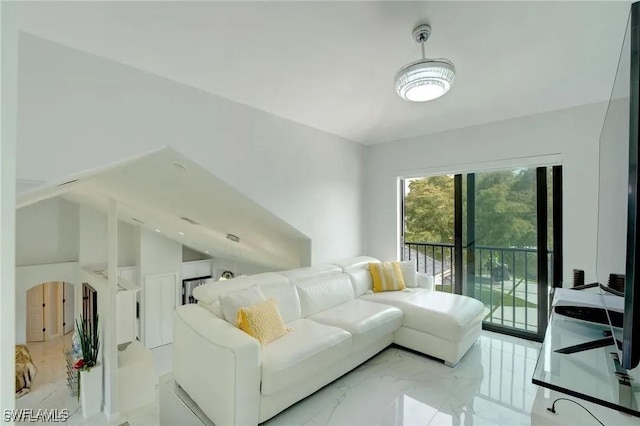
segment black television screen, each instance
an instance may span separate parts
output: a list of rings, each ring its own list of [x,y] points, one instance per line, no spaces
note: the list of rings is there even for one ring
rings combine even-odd
[[[636,367],[640,360],[640,269],[640,237],[640,209],[638,205],[639,173],[639,134],[638,130],[640,109],[640,3],[633,3],[622,47],[612,92],[600,137],[599,170],[598,230],[597,241],[596,272],[598,282],[621,290],[624,299],[603,295],[603,303],[611,310],[620,309],[624,311],[623,328],[612,327],[613,336],[620,342],[618,349],[622,367],[628,369]],[[610,279],[610,274],[624,275],[624,289],[620,289],[620,283]],[[634,332],[638,335],[634,340]]]
[[[640,3],[632,4],[630,36],[630,67],[629,164],[628,213],[627,228],[626,273],[627,280],[625,288],[625,315],[623,333],[622,362],[623,368],[634,368],[640,361],[640,335],[634,339],[634,334],[640,333],[640,271],[636,271],[640,264],[640,210],[638,204],[638,192],[640,175],[638,171],[640,148],[639,150],[640,100]]]

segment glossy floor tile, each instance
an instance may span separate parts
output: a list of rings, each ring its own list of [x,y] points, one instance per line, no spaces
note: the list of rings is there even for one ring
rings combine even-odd
[[[395,426],[436,425],[529,425],[531,409],[537,388],[531,383],[531,376],[536,363],[539,344],[520,339],[484,331],[480,340],[467,354],[455,369],[450,369],[440,362],[421,355],[398,348],[389,348],[356,369],[265,423],[269,426],[300,425],[391,425]]]
[[[440,362],[422,355],[394,347],[387,349],[346,375],[264,423],[265,426],[305,425],[310,426],[330,425],[337,426],[378,425],[382,426],[455,425],[493,426],[498,425],[529,425],[531,409],[537,388],[530,382],[539,349],[538,343],[484,331],[480,338],[454,370]],[[41,357],[40,365],[60,365],[60,369],[40,374],[33,391],[16,401],[18,408],[68,408],[73,414],[66,424],[74,426],[83,425],[101,426],[109,424],[102,414],[88,420],[83,418],[76,399],[70,395],[64,377],[64,362],[61,349],[53,343],[50,347],[34,348],[32,355]],[[121,417],[115,424],[127,423],[131,426],[150,426],[159,424],[158,404]],[[151,350],[156,360],[156,369],[161,376],[171,369],[171,344]]]
[[[31,392],[16,400],[16,409],[67,409],[70,416],[64,424],[70,426],[105,426],[110,424],[102,413],[88,419],[84,419],[77,397],[72,395],[66,381],[66,365],[63,351],[71,346],[71,333],[63,337],[45,342],[27,343],[32,359],[38,370]],[[159,424],[157,397],[155,404],[127,414],[111,423],[118,425],[128,422],[130,426],[155,426]],[[170,367],[170,344],[156,353],[152,350],[156,359],[156,367],[158,371],[163,371]],[[37,424],[50,424],[41,422]],[[51,423],[52,425],[61,423]]]

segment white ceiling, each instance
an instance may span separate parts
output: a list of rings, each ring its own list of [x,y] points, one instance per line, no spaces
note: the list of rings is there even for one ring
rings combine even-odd
[[[476,2],[117,2],[23,3],[19,4],[19,29],[80,49],[94,53],[355,141],[375,143],[579,105],[608,99],[627,19],[630,2]],[[428,57],[445,57],[454,62],[458,71],[454,88],[444,97],[430,103],[412,104],[400,100],[394,92],[393,77],[399,67],[419,57],[420,47],[410,38],[414,24],[425,21],[431,24],[434,32],[426,47]]]
[[[119,217],[123,221],[161,234],[193,249],[214,256],[256,264],[272,269],[287,269],[301,266],[304,261],[301,257],[308,246],[309,238],[258,204],[171,148],[165,148],[159,151],[70,177],[54,184],[34,189],[18,196],[17,207],[23,207],[44,199],[58,196],[106,213],[109,198],[117,200]],[[228,233],[238,236],[241,242],[235,243],[226,238]],[[197,221],[197,225],[186,222],[182,217]]]

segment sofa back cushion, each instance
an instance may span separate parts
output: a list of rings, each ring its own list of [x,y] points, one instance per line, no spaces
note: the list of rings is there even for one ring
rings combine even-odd
[[[416,265],[416,259],[411,261],[400,261],[399,264],[404,282],[406,286],[410,288],[414,288],[418,287]]]
[[[334,262],[332,263],[334,264],[342,269],[343,272],[351,272],[355,270],[362,269],[367,269],[370,263],[378,263],[381,261],[373,257],[367,256],[360,256],[356,257],[350,258]]]
[[[282,275],[288,278],[292,282],[296,283],[314,279],[323,279],[341,274],[343,269],[335,265],[322,264],[309,267],[299,268],[278,272]]]
[[[265,296],[259,286],[256,285],[234,292],[224,294],[220,296],[220,303],[224,318],[228,322],[234,326],[238,326],[237,319],[237,315],[239,310],[244,307],[248,307],[257,304],[266,300]]]
[[[326,310],[346,302],[354,298],[354,292],[349,278],[345,273],[324,278],[301,281],[296,283],[298,294],[300,301],[302,318],[305,318],[316,313]]]
[[[236,278],[224,281],[210,283],[199,286],[194,289],[193,294],[194,298],[202,305],[206,307],[217,307],[220,296],[245,289],[255,285],[259,287],[266,299],[272,298],[276,300],[278,308],[285,322],[293,321],[300,318],[300,302],[296,291],[296,287],[284,276],[278,273],[262,273],[249,276]],[[213,313],[217,313],[217,309]]]
[[[289,282],[281,283],[270,282],[259,285],[263,293],[267,299],[271,298],[275,300],[279,311],[285,323],[300,319],[301,317],[301,305],[295,285]]]
[[[370,272],[368,268],[361,268],[349,271],[347,274],[350,279],[355,296],[356,297],[360,297],[368,291],[372,291],[372,278]]]

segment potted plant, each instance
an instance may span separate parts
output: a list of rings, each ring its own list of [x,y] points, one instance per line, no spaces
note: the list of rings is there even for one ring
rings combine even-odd
[[[102,403],[102,367],[98,361],[98,357],[100,346],[98,316],[96,315],[93,321],[83,316],[76,320],[76,331],[78,335],[82,357],[75,362],[74,367],[78,372],[79,376],[78,381],[78,396],[81,402],[82,410],[84,418],[90,417],[100,412]]]

